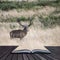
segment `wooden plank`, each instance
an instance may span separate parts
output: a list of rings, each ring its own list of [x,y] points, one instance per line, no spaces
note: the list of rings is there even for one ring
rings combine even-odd
[[[12,60],[18,60],[18,55],[17,54],[13,54]]]
[[[60,46],[47,46],[46,48],[52,52],[53,53],[49,54],[51,56],[59,60],[60,60]]]
[[[0,59],[1,60],[7,60],[5,59],[9,56],[9,52],[6,54],[1,58]]]
[[[9,54],[8,58],[7,56],[5,60],[12,60],[13,54]]]
[[[5,50],[4,50],[2,54],[0,55],[0,59],[4,56],[9,52],[11,51],[10,48]]]
[[[34,54],[31,54],[34,59],[35,60],[40,60],[42,59],[38,57]]]
[[[1,55],[2,54],[6,51],[8,50],[6,50],[7,48],[8,47],[0,46],[0,57]]]
[[[28,56],[27,58],[26,54],[23,54],[23,60],[28,60]]]
[[[44,55],[46,54],[38,54],[48,60],[55,60],[47,55],[49,55],[50,54]]]
[[[1,52],[0,56],[0,60],[4,59],[3,60],[11,53],[11,51],[16,47],[14,46],[1,46],[2,50],[2,52],[0,51]]]
[[[30,55],[32,54],[26,54],[29,60],[34,60],[34,58]]]
[[[23,54],[18,54],[18,60],[23,60]]]
[[[36,56],[42,60],[46,60],[46,59],[38,54],[35,54]]]
[[[53,60],[59,60],[55,58],[46,54],[44,55],[46,56]]]

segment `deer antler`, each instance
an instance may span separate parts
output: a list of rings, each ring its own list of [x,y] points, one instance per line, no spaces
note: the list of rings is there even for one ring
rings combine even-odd
[[[29,23],[28,27],[33,24],[33,19],[34,19],[36,15],[32,15],[34,16],[28,18],[30,21],[30,25]]]
[[[33,21],[32,23],[33,18],[29,18],[31,17],[27,18],[30,20],[30,25],[29,23],[28,28],[31,24],[32,26]]]
[[[30,24],[26,26],[21,24],[21,21],[18,17],[17,22],[23,27],[28,27],[33,24],[32,23],[33,18],[29,17],[28,19],[30,23]]]
[[[25,26],[21,24],[21,21],[18,17],[17,21],[22,27],[26,27]]]

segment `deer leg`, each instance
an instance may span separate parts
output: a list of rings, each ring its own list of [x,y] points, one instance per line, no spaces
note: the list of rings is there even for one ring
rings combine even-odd
[[[19,39],[22,40],[22,38]]]
[[[10,38],[12,34],[10,31]]]

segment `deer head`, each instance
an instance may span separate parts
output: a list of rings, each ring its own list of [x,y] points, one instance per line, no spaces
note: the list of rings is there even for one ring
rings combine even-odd
[[[29,18],[29,24],[28,25],[24,25],[22,24],[20,19],[17,19],[17,21],[19,24],[20,25],[25,29],[22,30],[27,31],[28,27],[30,27],[32,24],[32,20],[33,19]]]

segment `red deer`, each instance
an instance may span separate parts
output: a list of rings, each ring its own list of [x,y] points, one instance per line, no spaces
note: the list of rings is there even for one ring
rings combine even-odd
[[[28,27],[32,24],[32,20],[31,19],[29,25],[25,26],[27,25],[22,25],[20,19],[17,19],[17,22],[25,29],[21,30],[21,29],[16,30],[12,30],[10,33],[10,37],[13,38],[20,38],[21,39],[25,37],[28,31]]]

